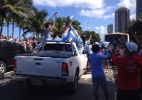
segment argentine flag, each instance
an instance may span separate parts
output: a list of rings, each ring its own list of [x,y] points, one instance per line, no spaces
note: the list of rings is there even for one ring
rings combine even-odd
[[[71,39],[75,42],[77,41],[77,37],[75,35],[74,31],[75,31],[73,27],[72,26],[68,26],[69,30],[68,29],[68,33],[66,37],[63,37],[62,41],[67,41]]]

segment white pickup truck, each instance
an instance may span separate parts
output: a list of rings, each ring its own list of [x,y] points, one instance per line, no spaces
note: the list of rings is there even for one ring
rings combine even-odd
[[[50,41],[49,41],[43,41],[45,42],[41,42],[34,50],[33,53],[29,54],[24,54],[18,55],[15,57],[14,64],[14,75],[16,76],[20,76],[20,78],[24,78],[25,80],[26,85],[31,88],[31,87],[41,85],[65,85],[70,92],[75,93],[77,89],[78,85],[78,81],[81,76],[83,75],[86,70],[87,64],[87,55],[85,54],[79,54],[78,50],[75,43],[71,42]]]

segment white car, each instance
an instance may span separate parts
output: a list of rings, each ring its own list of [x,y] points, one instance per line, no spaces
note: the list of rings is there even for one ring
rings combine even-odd
[[[78,83],[79,78],[83,75],[86,70],[87,64],[88,59],[86,54],[79,54],[78,50],[75,43],[71,42],[51,41],[43,41],[45,42],[41,42],[34,50],[32,54],[24,54],[18,55],[15,57],[14,64],[14,75],[16,76],[20,76],[20,77],[25,79],[26,84],[28,87],[32,87],[36,85],[66,85],[70,92],[75,93],[77,89]]]

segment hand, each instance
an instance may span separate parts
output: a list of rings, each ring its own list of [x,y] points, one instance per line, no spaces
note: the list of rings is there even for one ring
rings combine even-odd
[[[51,22],[51,25],[54,26],[56,24],[53,22]]]

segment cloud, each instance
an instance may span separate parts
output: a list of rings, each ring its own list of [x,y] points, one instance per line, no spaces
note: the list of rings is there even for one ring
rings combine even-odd
[[[105,10],[101,9],[96,9],[94,10],[81,10],[79,13],[80,15],[88,17],[101,18],[102,18],[103,14],[104,16]]]
[[[91,1],[85,0],[63,0],[65,1],[61,0],[33,0],[34,5],[48,6],[53,7],[63,7],[72,6],[72,4],[75,4],[75,7],[82,8],[86,8],[93,9],[100,8],[104,7],[105,3],[104,5],[104,0],[89,0]]]
[[[130,14],[130,18],[131,20],[136,19],[136,14],[132,14],[131,16]]]
[[[115,14],[114,13],[109,15],[105,15],[102,17],[106,20],[112,18],[114,18]]]
[[[122,7],[123,6],[129,9],[133,12],[135,11],[136,7],[136,0],[120,0],[120,2],[118,4],[119,7]]]
[[[98,26],[100,27],[95,27],[96,32],[99,33],[100,36],[102,41],[104,40],[104,36],[106,33],[106,27],[104,26]]]
[[[113,6],[109,6],[104,9],[104,8],[99,9],[85,10],[81,10],[79,13],[80,15],[88,17],[99,18],[103,18],[107,20],[108,19],[114,17],[114,14],[108,15],[106,15],[104,14],[114,8]]]
[[[79,12],[80,15],[83,16],[89,17],[92,18],[103,18],[108,19],[113,17],[110,14],[109,16],[104,14],[109,11],[110,11],[115,7],[111,6],[106,6],[106,3],[105,5],[104,0],[88,0],[90,1],[86,0],[63,0],[65,1],[59,0],[33,0],[34,5],[46,6],[53,7],[66,7],[73,6],[74,3],[76,8],[80,8],[81,10]]]

